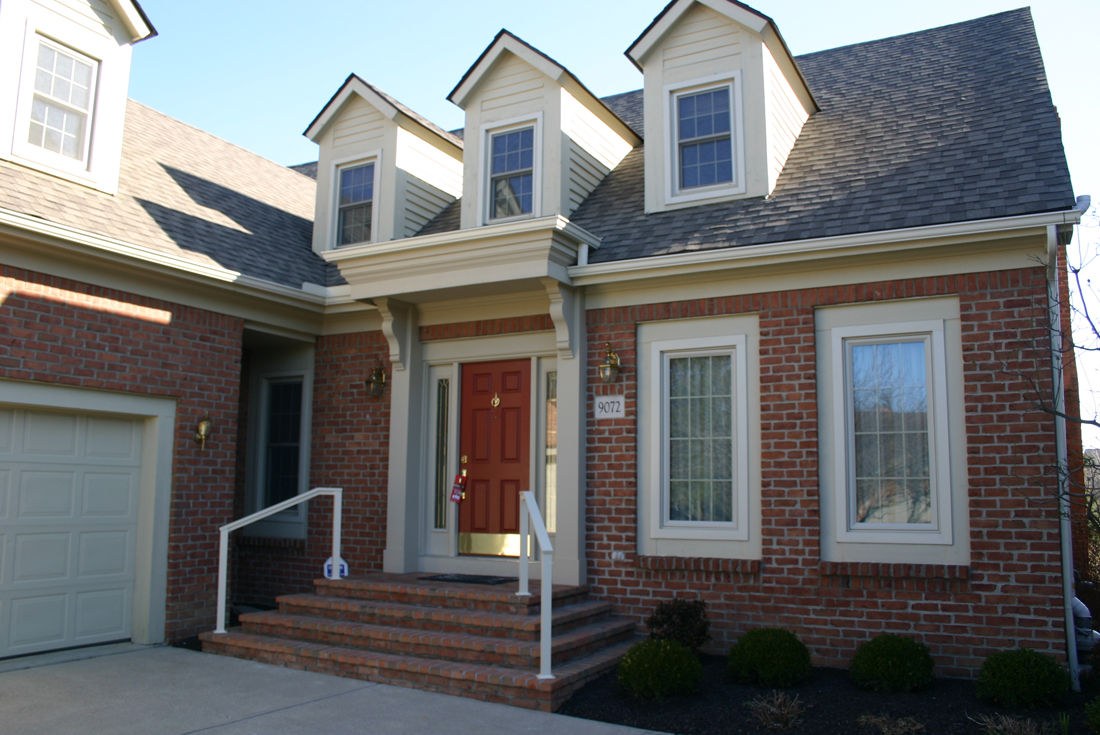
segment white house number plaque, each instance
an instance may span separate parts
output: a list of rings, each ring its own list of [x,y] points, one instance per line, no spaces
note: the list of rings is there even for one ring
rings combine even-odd
[[[595,417],[597,420],[604,419],[625,418],[625,400],[623,395],[603,395],[594,397]]]

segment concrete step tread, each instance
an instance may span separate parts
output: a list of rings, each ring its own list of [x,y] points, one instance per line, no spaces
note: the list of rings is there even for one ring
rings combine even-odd
[[[314,594],[292,594],[278,597],[276,601],[282,606],[328,610],[417,621],[422,620],[440,624],[459,625],[504,629],[534,633],[541,629],[541,616],[522,613],[509,613],[448,607],[443,607]],[[600,601],[587,600],[581,602],[555,607],[552,611],[552,624],[558,626],[584,618],[610,613],[612,604]]]
[[[232,648],[241,649],[261,658],[270,657],[272,663],[285,663],[281,657],[291,656],[328,661],[343,665],[342,670],[347,672],[346,666],[362,666],[382,672],[404,673],[512,687],[546,693],[550,693],[579,681],[583,681],[615,665],[635,641],[633,639],[613,645],[587,656],[570,661],[553,669],[554,679],[540,680],[534,670],[505,668],[389,654],[317,643],[304,642],[251,634],[234,629],[224,634],[205,633],[200,636],[203,641],[229,655],[234,655]]]
[[[494,589],[495,586],[468,584],[452,584],[420,580],[414,576],[404,579],[394,579],[394,575],[380,575],[376,577],[369,575],[332,580],[324,578],[315,579],[314,583],[318,590],[328,590],[330,594],[339,596],[342,592],[361,593],[377,592],[430,599],[445,599],[451,601],[469,601],[513,605],[528,608],[542,604],[538,581],[533,579],[529,596],[518,596],[510,584],[504,589]],[[553,599],[558,599],[586,595],[589,591],[588,585],[553,585]]]
[[[413,628],[346,621],[322,617],[300,615],[283,612],[258,612],[242,615],[239,620],[246,632],[253,626],[263,626],[285,628],[287,637],[293,637],[298,630],[362,639],[365,647],[371,641],[446,648],[513,656],[538,657],[539,641],[486,637],[462,633],[417,630]],[[561,653],[633,630],[634,622],[611,618],[555,635],[552,640],[552,652]]]

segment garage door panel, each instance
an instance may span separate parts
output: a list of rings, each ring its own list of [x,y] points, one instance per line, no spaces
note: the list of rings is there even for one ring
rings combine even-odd
[[[75,627],[74,636],[78,642],[86,642],[81,639],[109,637],[116,638],[129,632],[130,589],[126,588],[117,588],[77,593],[75,604]]]
[[[19,474],[19,506],[18,515],[22,518],[50,518],[73,517],[73,500],[76,477],[76,471],[39,471],[23,469]]]
[[[46,580],[63,580],[69,577],[69,546],[71,533],[54,533],[16,534],[14,548],[13,583],[36,582]]]
[[[22,446],[24,455],[75,457],[77,453],[78,416],[58,413],[26,411],[24,417],[23,442]]]
[[[118,518],[134,517],[136,510],[136,504],[132,502],[133,498],[135,477],[133,473],[125,474],[97,472],[84,472],[81,497],[81,515],[85,517]]]
[[[19,648],[31,646],[38,647],[51,644],[63,644],[66,639],[66,623],[69,618],[68,609],[68,594],[56,594],[19,598],[11,600],[9,634],[10,653],[19,653]]]
[[[132,625],[136,541],[144,422],[137,420],[0,407],[0,657],[130,638]]]
[[[137,450],[136,426],[133,421],[109,418],[88,418],[85,458],[100,458],[128,460],[135,462],[140,460]]]
[[[128,561],[130,557],[130,534],[125,531],[104,531],[100,532],[81,532],[78,545],[77,577],[81,579],[106,575],[121,575],[130,572]]]

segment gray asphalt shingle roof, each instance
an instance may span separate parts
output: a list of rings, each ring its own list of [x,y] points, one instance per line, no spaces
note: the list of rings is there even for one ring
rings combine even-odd
[[[604,240],[600,248],[589,255],[593,263],[691,251],[852,234],[1068,209],[1075,203],[1060,136],[1060,124],[1049,93],[1029,10],[1021,9],[936,29],[805,55],[796,59],[821,108],[805,125],[771,196],[693,207],[672,212],[644,214],[643,148],[634,149],[573,213],[571,220]],[[618,96],[614,104],[623,107],[640,103],[641,91]]]
[[[119,188],[114,196],[6,161],[0,161],[0,208],[9,209],[207,265],[218,265],[245,275],[298,288],[305,281],[327,285],[343,282],[335,266],[327,264],[311,250],[316,183],[311,179],[131,100],[127,107]]]

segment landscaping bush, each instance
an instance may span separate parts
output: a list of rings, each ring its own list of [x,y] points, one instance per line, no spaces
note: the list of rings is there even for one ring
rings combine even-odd
[[[977,694],[981,698],[1003,706],[1014,708],[1024,708],[1036,706],[1048,707],[1060,704],[1070,687],[1069,676],[1053,658],[1030,649],[1020,648],[1015,650],[998,652],[988,657],[980,669],[977,684]]]
[[[1100,697],[1096,697],[1087,705],[1085,710],[1086,720],[1091,732],[1095,735],[1100,735]]]
[[[677,642],[694,651],[710,640],[709,630],[711,622],[707,619],[705,601],[676,598],[658,604],[654,613],[647,619],[646,624],[650,631],[650,638],[657,640],[669,640]]]
[[[810,655],[808,649],[793,633],[781,628],[763,628],[750,631],[741,637],[731,649],[728,658],[729,670],[739,683],[771,687],[786,687],[795,685],[807,679],[811,674]]]
[[[860,645],[852,661],[850,675],[859,686],[874,691],[889,691],[908,692],[926,688],[933,683],[933,662],[928,648],[917,641],[904,636],[892,634],[882,634]]]
[[[635,697],[646,699],[663,699],[672,695],[687,693],[698,688],[703,676],[701,663],[694,653],[686,646],[671,640],[647,639],[632,646],[618,666],[618,679],[621,685]]]

